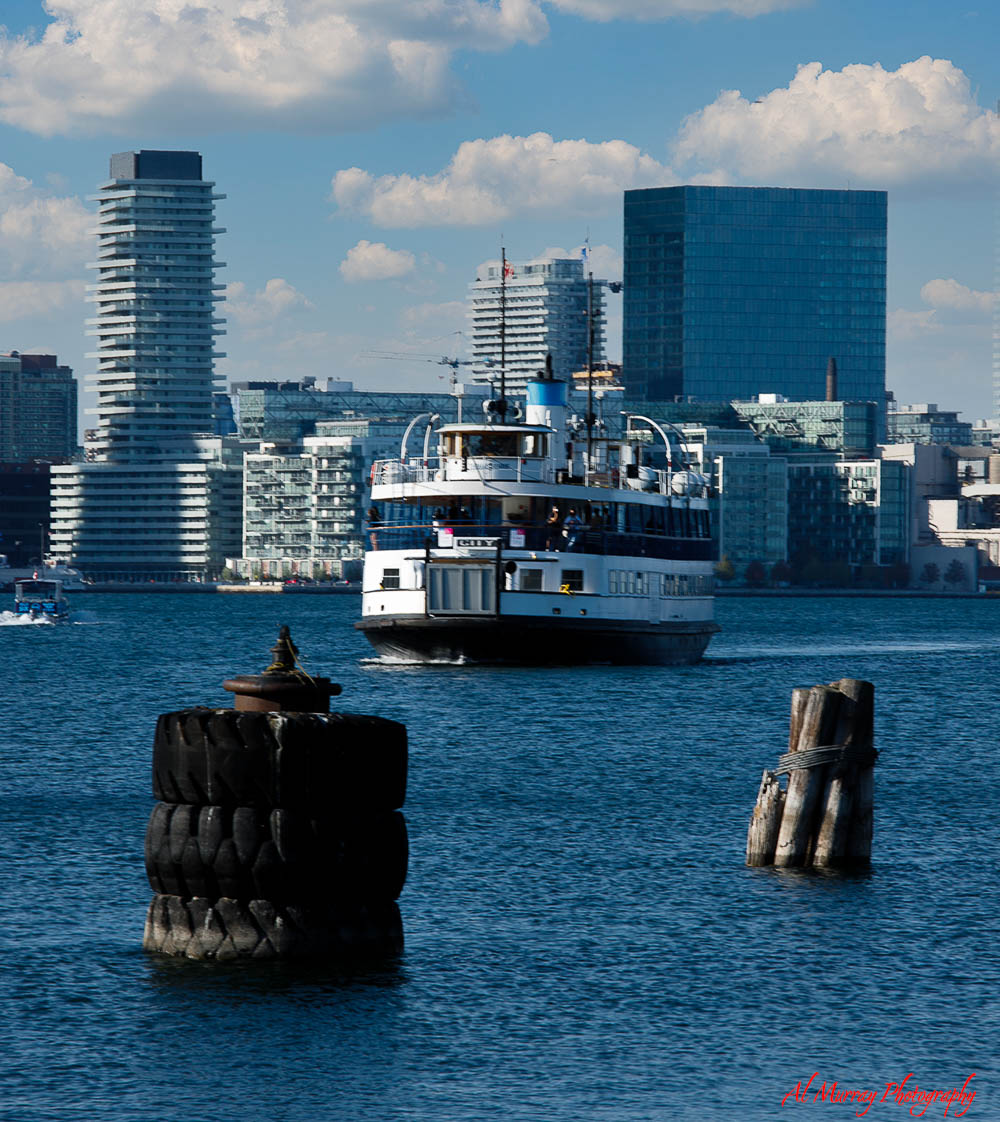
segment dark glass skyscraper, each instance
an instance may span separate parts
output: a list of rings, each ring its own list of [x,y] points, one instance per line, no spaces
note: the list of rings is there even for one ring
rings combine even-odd
[[[684,186],[624,192],[624,285],[623,376],[629,395],[654,400],[728,401],[773,392],[797,401],[825,398],[827,359],[837,358],[840,399],[884,401],[887,195],[881,191]]]

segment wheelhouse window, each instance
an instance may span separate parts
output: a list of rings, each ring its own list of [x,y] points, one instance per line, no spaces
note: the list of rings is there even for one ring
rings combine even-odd
[[[480,456],[505,456],[516,457],[519,453],[518,445],[519,437],[517,433],[502,433],[482,432],[466,434],[463,443],[464,450],[462,454],[475,457]]]
[[[383,574],[380,586],[383,590],[396,589],[400,589],[400,570],[397,568],[386,568],[383,572]]]

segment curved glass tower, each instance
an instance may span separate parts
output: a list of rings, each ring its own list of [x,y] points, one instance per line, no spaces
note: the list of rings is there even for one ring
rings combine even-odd
[[[190,434],[213,432],[212,393],[216,389],[214,337],[224,332],[213,310],[224,286],[214,283],[214,271],[223,264],[214,260],[214,237],[225,231],[214,226],[214,202],[226,196],[213,193],[214,183],[202,180],[201,155],[195,152],[144,151],[113,154],[109,179],[91,199],[98,202],[98,260],[88,266],[97,270],[97,284],[87,286],[99,315],[87,321],[89,334],[97,337],[97,372],[88,376],[98,393],[97,426],[88,433],[87,447],[89,459],[129,461],[171,457]]]

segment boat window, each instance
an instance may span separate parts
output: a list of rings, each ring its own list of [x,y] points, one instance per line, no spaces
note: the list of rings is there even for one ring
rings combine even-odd
[[[538,433],[529,433],[523,438],[522,453],[523,457],[544,457],[547,453],[547,438],[546,434]]]
[[[42,598],[47,597],[54,597],[56,593],[54,582],[44,581],[25,581],[17,584],[17,591],[22,595]]]
[[[519,583],[521,591],[538,592],[542,591],[542,569],[521,569]]]
[[[609,591],[610,594],[617,594],[618,590],[618,570],[610,570],[608,575]]]
[[[400,570],[397,568],[386,568],[383,572],[383,574],[380,586],[383,590],[400,588]]]
[[[625,509],[625,531],[631,533],[641,533],[645,532],[644,515],[645,508],[637,504],[626,504]]]
[[[465,454],[469,456],[518,456],[518,433],[501,433],[483,432],[467,434],[465,445]]]
[[[583,571],[574,569],[563,569],[561,575],[561,589],[570,592],[574,592],[583,591]]]

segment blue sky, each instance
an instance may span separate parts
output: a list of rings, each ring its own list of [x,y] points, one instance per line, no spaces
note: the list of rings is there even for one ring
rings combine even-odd
[[[344,376],[367,388],[443,388],[448,371],[429,362],[377,360],[370,351],[462,356],[466,284],[503,241],[514,260],[555,248],[574,250],[589,236],[597,275],[620,276],[622,190],[684,182],[888,189],[890,198],[888,383],[901,401],[935,401],[973,418],[990,414],[991,325],[1000,144],[997,5],[845,0],[217,0],[4,0],[0,44],[0,349],[55,351],[83,377],[90,369],[84,290],[94,252],[88,196],[105,177],[111,152],[142,148],[195,148],[226,199],[218,206],[228,327],[220,369],[228,379]],[[609,355],[620,356],[620,298],[610,298]]]

